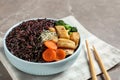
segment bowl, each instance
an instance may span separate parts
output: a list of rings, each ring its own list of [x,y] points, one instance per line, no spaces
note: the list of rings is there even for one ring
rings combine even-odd
[[[12,54],[8,49],[6,43],[6,38],[7,36],[10,32],[14,28],[20,24],[25,21],[31,20],[42,19],[40,18],[33,18],[35,19],[30,19],[22,21],[16,24],[9,29],[6,33],[4,37],[4,40],[3,41],[5,54],[12,65],[18,69],[26,73],[32,74],[35,75],[51,75],[59,73],[65,71],[66,69],[70,69],[70,65],[71,67],[75,62],[75,61],[79,55],[81,50],[82,43],[81,42],[82,41],[80,37],[80,41],[79,45],[76,51],[70,56],[62,60],[54,62],[47,63],[43,63],[31,62],[21,59]],[[78,32],[80,32],[79,30],[78,28]],[[56,19],[51,19],[54,20]]]

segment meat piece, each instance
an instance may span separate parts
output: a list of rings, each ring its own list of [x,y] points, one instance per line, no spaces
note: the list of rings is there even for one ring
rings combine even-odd
[[[64,50],[67,56],[68,55],[71,55],[75,52],[74,51],[73,49],[64,49]]]
[[[73,32],[70,36],[70,40],[74,41],[77,48],[80,38],[80,36],[78,32]]]
[[[56,32],[55,28],[51,27],[49,27],[49,31],[52,32]]]
[[[64,38],[69,39],[70,37],[68,34],[68,32],[65,28],[64,26],[55,26],[56,29],[59,37],[62,38]]]
[[[51,40],[56,43],[58,42],[58,37],[56,36],[52,36]]]
[[[68,39],[60,38],[59,37],[57,44],[58,47],[62,48],[75,49],[76,48],[75,43],[74,41]]]

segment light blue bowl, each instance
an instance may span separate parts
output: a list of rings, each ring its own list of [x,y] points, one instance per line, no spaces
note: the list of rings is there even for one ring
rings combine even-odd
[[[82,41],[80,38],[80,43],[78,49],[70,56],[69,57],[62,60],[56,62],[46,63],[41,63],[29,62],[21,59],[13,55],[8,49],[6,45],[6,41],[5,41],[7,36],[13,28],[14,28],[23,22],[22,20],[22,22],[20,22],[10,28],[6,33],[4,37],[3,44],[4,42],[4,48],[5,54],[12,65],[16,67],[18,69],[24,72],[35,75],[50,75],[62,72],[69,68],[71,65],[75,63],[75,61],[79,55],[81,50],[82,45],[81,41]],[[33,19],[28,19],[31,20],[35,20],[39,18],[35,18]],[[28,21],[29,20],[24,20],[24,21]],[[78,32],[80,32],[79,29]]]

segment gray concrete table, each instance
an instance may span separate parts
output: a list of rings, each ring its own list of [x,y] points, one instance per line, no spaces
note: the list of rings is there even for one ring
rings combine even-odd
[[[118,47],[116,48],[120,49],[120,0],[63,0],[24,0],[0,0],[0,37],[3,37],[5,32],[14,24],[22,20],[35,17],[41,17],[62,18],[71,15],[72,15],[89,31],[101,39],[105,41],[113,46]],[[120,80],[120,79],[117,78],[118,75],[120,75],[120,64],[119,64],[114,68],[109,71],[109,72],[112,78],[112,79],[116,80]],[[4,74],[1,71],[4,68],[0,68],[1,70],[0,69],[0,74]],[[1,76],[0,75],[0,80],[4,79]],[[100,80],[103,79],[99,77]],[[4,76],[6,76],[5,74]],[[10,80],[10,78],[8,79]],[[6,73],[7,75],[7,72]]]

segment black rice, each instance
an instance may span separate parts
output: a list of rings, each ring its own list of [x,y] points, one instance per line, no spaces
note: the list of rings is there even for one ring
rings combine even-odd
[[[42,52],[47,48],[42,44],[40,35],[41,33],[45,28],[46,31],[49,27],[53,27],[55,26],[55,22],[54,20],[42,19],[38,19],[36,20],[31,20],[24,22],[12,29],[12,30],[8,35],[6,38],[6,44],[8,48],[9,51],[14,55],[24,60],[30,61],[33,62],[45,62],[42,58]]]

